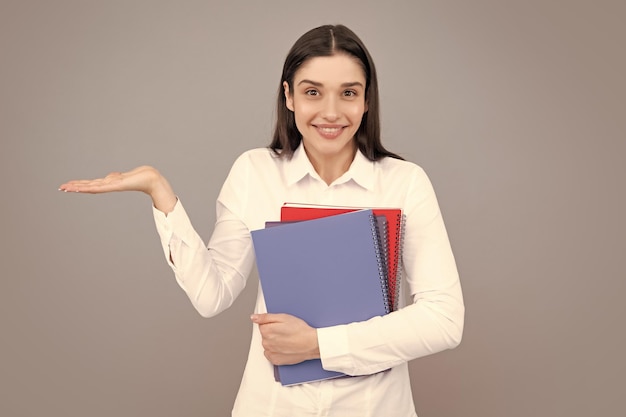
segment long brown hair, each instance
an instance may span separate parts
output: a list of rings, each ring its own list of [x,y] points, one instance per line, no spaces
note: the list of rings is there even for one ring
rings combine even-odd
[[[355,136],[359,150],[371,161],[375,161],[387,156],[399,159],[404,159],[385,149],[381,143],[380,130],[379,96],[376,70],[372,59],[365,46],[355,33],[343,25],[324,25],[311,30],[300,37],[294,44],[286,57],[277,96],[276,123],[273,138],[269,147],[277,154],[283,157],[290,158],[301,142],[302,136],[296,126],[294,114],[287,107],[284,92],[283,81],[288,83],[290,91],[294,91],[293,83],[295,74],[302,64],[312,57],[331,56],[340,52],[356,58],[363,68],[366,80],[365,98],[368,108],[363,117]]]

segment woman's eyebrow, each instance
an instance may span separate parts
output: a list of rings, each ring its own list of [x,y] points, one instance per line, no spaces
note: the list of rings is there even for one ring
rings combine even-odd
[[[350,82],[344,83],[340,86],[345,87],[353,87],[358,86],[364,88],[363,84],[360,82],[356,81],[354,82]]]
[[[306,83],[306,84],[310,84],[317,87],[321,87],[324,85],[320,82],[314,81],[306,79],[302,79],[297,85],[300,85]],[[362,83],[358,81],[353,81],[355,82],[349,82],[343,83],[342,82],[341,87],[350,87],[359,86],[363,88],[364,87]]]
[[[304,83],[313,85],[317,87],[319,87],[323,86],[323,84],[319,82],[314,81],[306,79],[302,79],[298,84],[299,85],[304,84]]]

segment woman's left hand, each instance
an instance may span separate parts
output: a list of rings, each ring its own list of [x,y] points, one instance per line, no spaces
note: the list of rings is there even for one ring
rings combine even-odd
[[[268,314],[253,314],[251,318],[253,322],[259,325],[265,357],[274,365],[286,365],[299,363],[306,360],[320,358],[316,329],[311,327],[304,321],[294,316],[287,314]]]

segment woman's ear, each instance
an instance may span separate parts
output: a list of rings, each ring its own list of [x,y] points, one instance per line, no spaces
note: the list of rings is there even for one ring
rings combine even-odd
[[[290,91],[288,82],[284,81],[283,83],[284,93],[286,101],[286,106],[289,110],[293,112],[294,110],[293,101],[293,97]]]

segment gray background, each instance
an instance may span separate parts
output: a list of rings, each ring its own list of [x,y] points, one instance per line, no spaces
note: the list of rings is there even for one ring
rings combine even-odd
[[[194,311],[165,262],[153,224],[149,199],[141,194],[69,195],[56,191],[68,179],[95,177],[141,164],[154,164],[169,178],[205,240],[213,228],[215,198],[233,160],[243,150],[268,144],[273,119],[273,104],[284,57],[298,35],[323,23],[345,23],[362,37],[377,63],[380,79],[384,141],[389,148],[424,167],[435,185],[461,272],[467,310],[465,337],[460,348],[411,362],[412,380],[419,417],[479,416],[484,417],[622,415],[624,406],[625,278],[624,272],[626,116],[625,2],[621,1],[314,1],[69,1],[1,0],[0,5],[0,168],[3,180],[0,300],[0,416],[229,416],[247,354],[256,277],[231,309],[215,319],[204,320]]]

